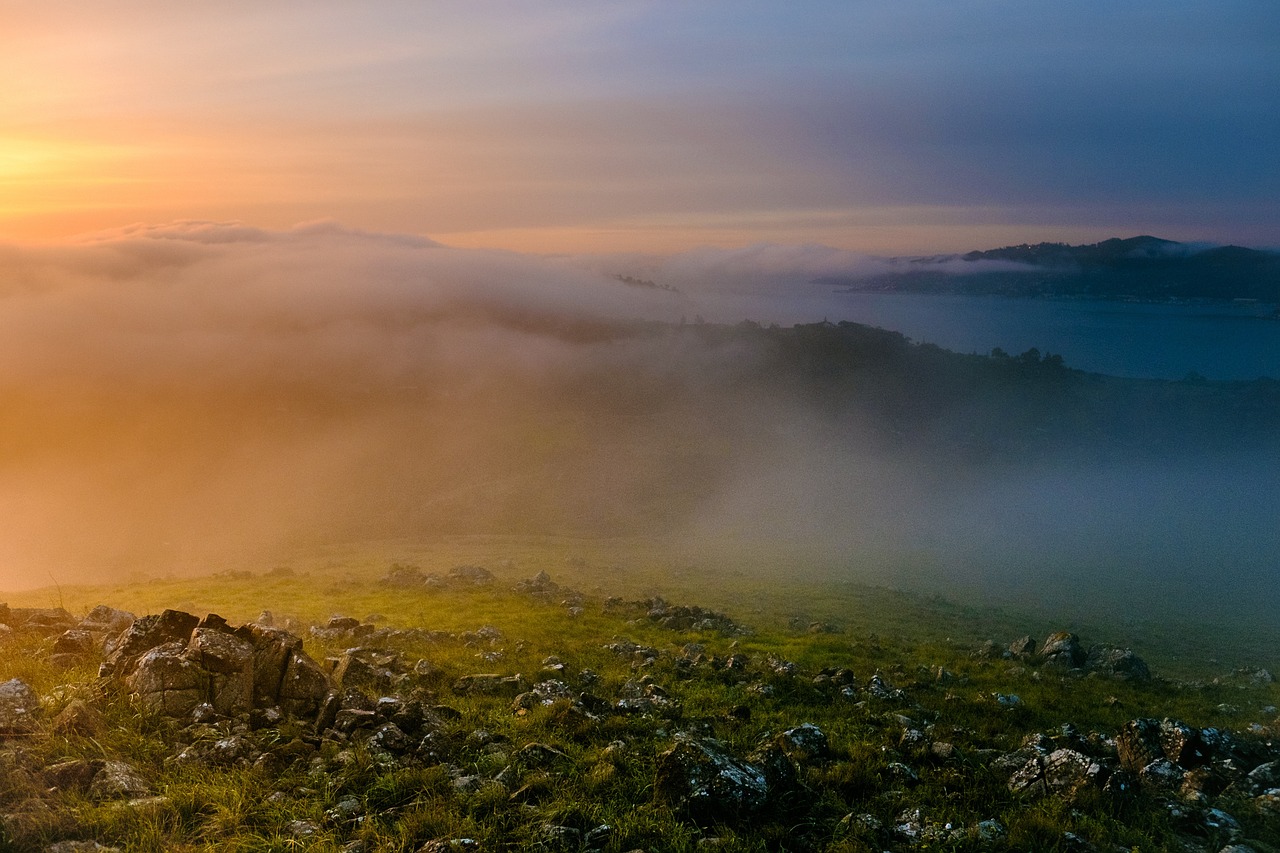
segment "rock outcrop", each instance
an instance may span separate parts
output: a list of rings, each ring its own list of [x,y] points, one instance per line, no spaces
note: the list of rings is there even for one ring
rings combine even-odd
[[[160,614],[136,619],[114,645],[113,650],[100,668],[101,676],[121,679],[149,710],[172,717],[188,716],[196,707],[207,703],[219,714],[231,716],[266,707],[279,707],[284,714],[314,715],[332,684],[323,669],[302,651],[302,639],[282,629],[248,623],[235,629],[214,613],[202,620],[182,611],[167,610]]]

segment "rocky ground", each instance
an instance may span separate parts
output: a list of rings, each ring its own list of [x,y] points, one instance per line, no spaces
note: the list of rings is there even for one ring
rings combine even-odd
[[[696,606],[595,597],[561,587],[544,572],[505,589],[482,567],[461,566],[442,576],[395,565],[380,582],[395,595],[491,594],[513,599],[537,619],[597,620],[606,631],[594,643],[535,649],[510,626],[486,624],[455,632],[340,615],[314,625],[266,612],[244,625],[172,609],[139,617],[103,604],[80,618],[60,609],[0,608],[0,630],[10,654],[30,654],[65,680],[44,690],[17,677],[0,684],[0,802],[4,850],[225,849],[658,851],[663,850],[1119,850],[1264,851],[1280,849],[1280,755],[1271,675],[1263,669],[1234,673],[1212,685],[1162,681],[1132,649],[1085,644],[1070,631],[946,651],[893,648],[822,623],[799,625],[785,638],[761,637],[728,615]],[[1173,706],[1239,721],[1235,726],[1206,725],[1166,713]],[[236,787],[251,794],[230,816],[225,801]],[[1241,707],[1214,702],[1227,689]]]

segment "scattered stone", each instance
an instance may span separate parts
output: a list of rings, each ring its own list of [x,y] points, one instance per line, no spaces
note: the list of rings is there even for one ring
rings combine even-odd
[[[656,800],[699,819],[716,819],[748,814],[761,808],[767,802],[769,791],[764,772],[759,768],[728,754],[719,742],[708,739],[682,738],[671,748],[658,756],[654,788]]]
[[[1116,737],[1116,748],[1121,767],[1135,775],[1152,762],[1163,756],[1163,749],[1160,742],[1160,722],[1153,719],[1138,719],[1127,722]]]
[[[470,565],[461,565],[453,568],[447,573],[447,580],[455,584],[475,586],[486,586],[491,584],[496,580],[490,571],[482,567]]]
[[[89,796],[95,800],[128,799],[147,796],[151,793],[149,785],[134,767],[122,761],[104,761],[101,767],[93,777],[89,789]]]
[[[128,675],[134,664],[143,654],[163,644],[177,642],[184,646],[199,623],[199,619],[190,613],[167,609],[160,614],[145,616],[135,620],[113,646],[109,655],[100,667],[99,674],[104,677]]]
[[[485,673],[464,676],[458,679],[454,684],[452,689],[455,694],[462,696],[489,696],[513,698],[525,690],[525,682],[519,674],[507,676],[494,673]]]
[[[1039,655],[1046,664],[1072,669],[1082,666],[1087,659],[1087,655],[1076,635],[1069,632],[1056,632],[1047,637]]]
[[[1031,637],[1027,635],[1011,642],[1008,648],[1008,652],[1012,657],[1026,659],[1034,656],[1037,648],[1037,642]]]
[[[25,735],[35,731],[43,714],[38,695],[24,682],[15,678],[0,684],[0,736]]]
[[[476,840],[468,838],[455,838],[430,841],[418,848],[417,853],[473,853],[480,850],[480,845]]]
[[[68,760],[59,762],[44,768],[43,774],[49,785],[64,791],[87,792],[95,776],[102,769],[103,761]]]
[[[1146,681],[1150,679],[1151,674],[1147,664],[1130,649],[1125,649],[1108,646],[1094,646],[1089,651],[1083,666],[1089,671],[1122,680]]]
[[[210,675],[184,655],[185,644],[174,641],[149,649],[137,661],[132,673],[125,681],[129,689],[138,696],[144,708],[154,713],[175,717],[187,716],[208,697]]]

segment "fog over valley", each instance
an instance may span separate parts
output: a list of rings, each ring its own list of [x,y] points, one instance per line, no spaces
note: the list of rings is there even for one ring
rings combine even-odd
[[[327,222],[274,232],[240,225],[192,222],[111,232],[70,245],[0,247],[1,299],[0,586],[13,589],[106,578],[269,566],[338,543],[476,533],[649,537],[694,552],[806,554],[832,575],[974,599],[1019,599],[1122,612],[1134,602],[1193,615],[1241,608],[1259,613],[1277,602],[1260,579],[1274,572],[1280,502],[1280,397],[1273,382],[1227,384],[1117,380],[1073,371],[1047,358],[955,355],[883,330],[841,323],[811,278],[826,272],[779,250],[668,260],[667,287],[648,286],[633,258],[542,257],[442,247],[426,239],[352,231]],[[844,268],[876,259],[840,257]]]

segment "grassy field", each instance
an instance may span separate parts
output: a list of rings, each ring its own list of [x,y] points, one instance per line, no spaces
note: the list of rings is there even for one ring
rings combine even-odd
[[[1060,621],[1050,612],[1001,609],[835,580],[829,567],[786,555],[722,556],[638,540],[469,537],[427,543],[383,542],[327,550],[291,562],[194,577],[144,578],[95,586],[51,587],[9,596],[10,607],[62,607],[79,616],[101,603],[147,615],[171,608],[242,624],[268,610],[304,635],[306,652],[318,661],[341,656],[353,639],[307,632],[341,614],[373,626],[424,630],[381,642],[396,683],[365,690],[449,710],[413,749],[382,750],[357,731],[326,738],[306,720],[214,720],[191,726],[144,712],[118,682],[97,680],[97,657],[63,669],[48,663],[53,639],[15,634],[4,642],[0,679],[21,678],[40,694],[46,722],[33,734],[3,742],[0,799],[7,850],[41,850],[62,839],[92,840],[127,850],[416,851],[436,840],[474,839],[481,850],[1072,850],[1214,850],[1241,838],[1260,851],[1280,849],[1280,821],[1240,790],[1215,791],[1214,807],[1230,811],[1239,826],[1230,832],[1189,827],[1187,813],[1210,805],[1147,789],[1119,800],[1090,789],[1072,798],[1015,795],[991,763],[1037,734],[1065,744],[1064,723],[1103,742],[1137,717],[1169,718],[1269,739],[1280,691],[1243,673],[1278,666],[1275,638],[1240,626]],[[700,814],[661,793],[662,756],[681,738],[714,737],[733,757],[757,756],[783,732],[807,723],[822,729],[830,751],[794,761],[796,777],[761,809]],[[1155,679],[1136,681],[1067,674],[1028,661],[975,656],[981,641],[1045,636],[1056,629],[1073,631],[1089,642],[1131,647],[1151,666]],[[128,761],[148,783],[149,796],[110,800],[49,783],[49,768],[64,762]],[[518,710],[509,696],[458,695],[454,682],[473,673],[521,674],[527,685],[554,678],[569,692]],[[671,630],[645,615],[649,605],[627,604],[654,597],[722,612],[747,631]],[[483,567],[496,577],[491,585],[391,586],[380,582],[394,564],[444,576],[459,564]],[[60,732],[49,721],[78,699],[102,717],[86,731]],[[553,594],[532,597],[511,588],[543,570],[560,586]],[[651,660],[604,648],[623,639],[656,652]],[[642,696],[643,713],[620,713],[616,700]],[[210,758],[231,739],[244,754]],[[889,686],[884,696],[865,686],[875,674]],[[202,759],[176,759],[188,747]],[[845,696],[842,677],[859,687]]]

